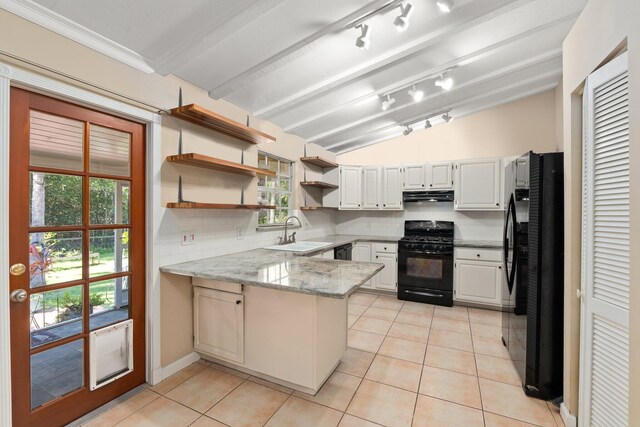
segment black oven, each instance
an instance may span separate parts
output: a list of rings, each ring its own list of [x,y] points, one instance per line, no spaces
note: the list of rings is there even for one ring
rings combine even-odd
[[[453,223],[441,221],[406,221],[405,226],[405,237],[400,240],[398,252],[398,299],[414,301],[447,306],[453,306]]]

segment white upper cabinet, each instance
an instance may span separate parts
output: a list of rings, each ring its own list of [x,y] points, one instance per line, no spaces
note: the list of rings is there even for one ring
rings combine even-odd
[[[453,179],[453,162],[440,162],[438,163],[431,163],[426,166],[426,176],[429,190],[448,190],[453,189],[454,184]]]
[[[363,187],[362,194],[362,209],[379,209],[381,205],[382,177],[382,167],[373,166],[375,167],[368,166],[363,167],[362,178],[362,183]]]
[[[339,209],[346,210],[354,210],[361,209],[361,202],[362,188],[361,183],[362,167],[358,166],[340,166],[340,202]]]
[[[502,210],[502,203],[501,199],[502,189],[502,159],[484,159],[482,160],[467,160],[456,162],[455,177],[455,210]]]
[[[426,165],[423,164],[419,165],[408,165],[404,167],[404,190],[406,191],[425,190],[426,186],[426,172],[425,174]]]
[[[383,185],[382,190],[382,209],[402,209],[402,185],[403,181],[402,176],[402,168],[399,166],[383,167],[383,177],[382,181]]]

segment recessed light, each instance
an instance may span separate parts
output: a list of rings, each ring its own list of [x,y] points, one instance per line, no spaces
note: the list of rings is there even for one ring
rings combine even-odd
[[[450,90],[453,86],[454,83],[452,78],[450,77],[446,77],[446,73],[443,73],[440,78],[435,81],[435,85],[442,88],[442,89],[446,91]]]
[[[447,123],[448,123],[453,120],[453,117],[448,113],[446,113],[442,115],[442,119]]]
[[[394,24],[399,32],[405,32],[409,26],[409,21],[410,17],[413,12],[413,7],[409,2],[404,5],[400,4],[401,14],[394,20]]]
[[[408,136],[409,134],[413,132],[413,128],[411,126],[407,125],[406,125],[404,130],[403,131],[404,136]]]
[[[438,7],[442,13],[450,13],[453,8],[454,4],[453,0],[438,0],[436,3]]]
[[[429,119],[426,119],[425,124],[425,129],[428,129],[432,127],[432,125]]]
[[[413,98],[414,102],[420,102],[423,98],[425,93],[421,90],[417,90],[415,85],[413,85],[411,89],[407,93]]]
[[[357,39],[355,45],[361,49],[365,50],[369,48],[371,43],[370,38],[370,30],[369,26],[365,24],[361,24],[356,27],[361,29],[361,34]]]
[[[382,108],[385,112],[386,111],[396,102],[396,99],[391,97],[390,95],[387,95],[386,98],[387,99],[382,102]]]

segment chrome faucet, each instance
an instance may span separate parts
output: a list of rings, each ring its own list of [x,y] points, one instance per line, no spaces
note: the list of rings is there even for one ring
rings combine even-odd
[[[298,223],[301,229],[303,227],[302,226],[301,222],[297,216],[291,216],[287,218],[286,219],[284,225],[284,237],[279,237],[279,245],[283,245],[296,242],[295,238],[296,232],[293,232],[291,236],[289,237],[287,232],[288,230],[288,226],[289,220],[294,219],[298,222]]]

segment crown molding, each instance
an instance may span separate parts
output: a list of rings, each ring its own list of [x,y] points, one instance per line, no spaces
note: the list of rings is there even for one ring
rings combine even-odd
[[[150,74],[154,72],[152,61],[133,51],[85,27],[30,0],[0,0],[0,8],[4,9],[11,13],[27,20],[87,47],[143,72]]]

